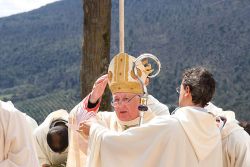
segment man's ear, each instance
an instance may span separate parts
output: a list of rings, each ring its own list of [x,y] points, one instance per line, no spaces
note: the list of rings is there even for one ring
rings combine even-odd
[[[190,87],[188,86],[186,86],[184,90],[185,90],[185,92],[184,96],[188,96],[191,95]]]

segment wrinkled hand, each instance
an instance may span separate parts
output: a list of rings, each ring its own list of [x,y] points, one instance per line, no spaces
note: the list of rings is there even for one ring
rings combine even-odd
[[[90,97],[89,101],[92,103],[96,103],[98,100],[103,94],[105,89],[108,82],[108,75],[106,75],[108,74],[104,75],[97,79],[93,87]]]
[[[79,128],[79,133],[84,136],[89,136],[89,134],[90,128],[93,122],[94,121],[88,120],[86,121],[84,121],[80,123]]]

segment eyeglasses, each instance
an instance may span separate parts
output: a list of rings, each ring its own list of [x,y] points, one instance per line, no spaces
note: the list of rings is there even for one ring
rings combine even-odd
[[[180,87],[176,87],[176,91],[179,95],[180,93]]]
[[[132,96],[131,98],[125,97],[120,99],[116,98],[118,99],[114,99],[111,101],[111,105],[114,107],[117,107],[120,103],[121,102],[126,105],[135,97],[137,96],[141,97],[138,95],[134,95],[136,96]]]

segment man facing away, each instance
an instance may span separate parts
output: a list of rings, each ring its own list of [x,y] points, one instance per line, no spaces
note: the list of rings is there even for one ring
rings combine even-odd
[[[208,72],[205,68],[197,67],[185,71],[183,75],[182,82],[180,86],[179,103],[179,108],[174,115],[168,116],[160,116],[155,118],[147,124],[137,127],[131,128],[123,132],[116,132],[109,130],[99,123],[92,123],[89,135],[89,153],[87,159],[87,166],[90,167],[126,167],[124,166],[136,167],[140,166],[147,167],[163,167],[167,166],[174,167],[222,167],[222,150],[220,133],[219,129],[216,125],[215,116],[207,111],[204,107],[212,98],[215,91],[215,81],[211,73]]]
[[[25,114],[17,110],[11,102],[6,102],[0,101],[0,167],[38,167],[39,165],[32,135],[32,128],[28,122]]]

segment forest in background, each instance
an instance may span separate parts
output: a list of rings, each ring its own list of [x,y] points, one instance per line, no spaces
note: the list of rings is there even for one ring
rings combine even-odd
[[[173,109],[177,103],[178,96],[174,88],[179,87],[182,71],[189,67],[201,65],[211,70],[217,82],[216,94],[213,102],[224,109],[235,111],[238,119],[250,121],[250,102],[249,104],[250,86],[250,1],[246,0],[235,1],[231,0],[226,1],[210,0],[205,1],[195,0],[179,0],[175,1],[167,0],[130,0],[125,2],[125,51],[136,57],[143,53],[152,53],[160,59],[162,66],[160,75],[152,81],[149,87],[149,92]],[[80,94],[80,69],[83,23],[82,0],[62,0],[33,11],[0,19],[0,100],[10,100],[22,111],[34,118],[40,123],[50,112],[62,108],[70,111],[75,105],[81,101]],[[112,8],[111,57],[118,53],[119,49],[118,15],[119,1],[112,0]]]

